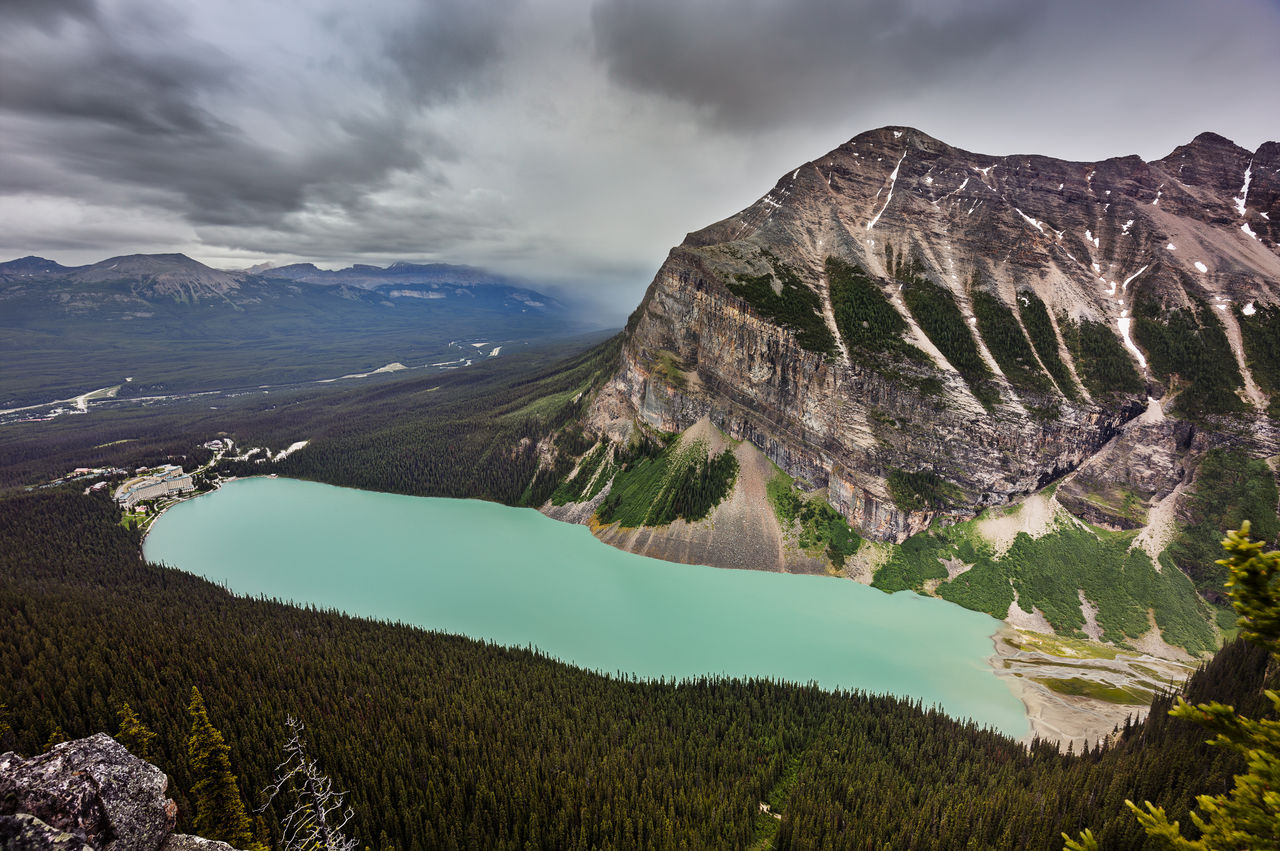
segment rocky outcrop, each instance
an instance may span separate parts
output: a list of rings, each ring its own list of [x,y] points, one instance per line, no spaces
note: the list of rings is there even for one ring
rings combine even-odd
[[[25,759],[13,753],[0,754],[0,846],[9,849],[43,848],[92,849],[96,851],[233,851],[227,844],[173,833],[177,814],[176,804],[165,796],[167,777],[160,769],[130,754],[123,746],[102,732],[84,739],[59,744],[45,754]]]
[[[1057,501],[1077,516],[1102,527],[1130,529],[1144,526],[1148,521],[1150,508],[1171,494],[1179,485],[1191,480],[1196,459],[1210,444],[1209,436],[1189,422],[1165,417],[1159,400],[1152,399],[1146,412],[1126,425],[1119,434],[1063,481],[1056,494]]]
[[[1089,464],[1121,472],[1143,504],[1169,492],[1186,477],[1187,436],[1171,423],[1129,428],[1165,390],[1131,337],[1135,302],[1156,311],[1211,304],[1233,335],[1232,305],[1280,303],[1280,252],[1270,214],[1280,202],[1279,147],[1270,142],[1253,154],[1209,133],[1154,163],[1131,157],[1079,164],[1035,156],[992,157],[955,149],[912,128],[888,128],[866,133],[783,177],[766,196],[737,215],[694,233],[668,255],[628,328],[620,371],[596,396],[589,419],[593,427],[622,439],[637,420],[667,432],[681,431],[705,416],[731,437],[748,440],[786,472],[828,493],[831,503],[870,539],[899,541],[936,521],[971,517],[986,506],[1008,503]],[[1044,381],[1034,390],[1005,376],[974,315],[975,292],[996,297],[1026,333],[1018,299],[1032,293],[1048,308],[1056,348],[1074,387]],[[907,325],[902,339],[927,355],[919,360],[878,364],[849,350],[834,317],[827,263],[831,257],[863,269]],[[945,356],[904,302],[895,258],[912,258],[919,276],[943,288],[974,330],[974,342],[998,389],[998,400],[978,398],[972,382]],[[746,277],[767,279],[780,296],[786,274],[817,295],[834,345],[826,352],[803,346],[798,333],[730,288]],[[1065,330],[1077,323],[1099,323],[1139,376],[1138,384],[1114,389],[1083,379]],[[950,498],[922,509],[895,501],[889,482],[894,474],[936,475]],[[1275,431],[1244,367],[1248,411],[1240,420],[1242,441]]]

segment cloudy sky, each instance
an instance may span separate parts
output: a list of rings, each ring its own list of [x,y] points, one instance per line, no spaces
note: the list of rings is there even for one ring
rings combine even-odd
[[[462,0],[0,0],[0,260],[36,253],[72,265],[122,253],[181,251],[223,268],[306,259],[328,266],[407,259],[469,263],[572,289],[620,317],[632,308],[668,250],[686,234],[754,202],[783,173],[869,128],[908,124],[963,148],[993,154],[1032,152],[1083,160],[1134,153],[1156,159],[1203,130],[1214,130],[1251,149],[1280,134],[1280,0]]]

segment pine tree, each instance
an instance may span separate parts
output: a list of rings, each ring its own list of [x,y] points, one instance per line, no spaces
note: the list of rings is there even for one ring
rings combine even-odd
[[[132,709],[129,704],[125,702],[117,712],[120,722],[120,727],[115,736],[116,740],[135,755],[149,760],[151,743],[157,735],[146,726]]]
[[[188,756],[192,774],[196,779],[191,791],[195,807],[194,830],[199,836],[225,842],[237,848],[247,848],[253,844],[252,827],[231,769],[230,750],[221,732],[211,724],[202,695],[194,685],[188,711],[192,719],[191,735],[188,741]]]
[[[1280,720],[1242,718],[1232,707],[1215,702],[1193,706],[1180,697],[1170,715],[1195,722],[1216,735],[1211,744],[1236,750],[1246,758],[1247,772],[1236,777],[1235,787],[1225,794],[1197,796],[1199,810],[1190,815],[1202,838],[1188,841],[1182,834],[1178,822],[1170,822],[1163,808],[1146,801],[1145,810],[1126,800],[1148,834],[1164,841],[1168,847],[1190,851],[1244,848],[1280,848],[1280,744]],[[1229,532],[1223,543],[1229,557],[1218,562],[1229,569],[1228,587],[1243,637],[1270,652],[1273,662],[1280,660],[1280,552],[1263,552],[1264,542],[1250,540],[1250,521],[1244,521],[1239,532]],[[1280,693],[1269,689],[1264,693],[1275,709],[1280,711]]]
[[[1232,851],[1236,849],[1280,849],[1280,743],[1280,720],[1242,718],[1233,707],[1216,702],[1192,705],[1180,696],[1169,715],[1199,724],[1217,736],[1209,744],[1238,751],[1246,759],[1247,771],[1235,778],[1235,787],[1225,794],[1197,796],[1198,810],[1190,816],[1201,838],[1186,839],[1178,821],[1170,821],[1164,808],[1145,801],[1145,810],[1128,800],[1124,801],[1148,835],[1160,841],[1163,846],[1181,851]],[[1222,543],[1229,557],[1218,562],[1229,570],[1227,585],[1243,637],[1269,652],[1274,663],[1280,660],[1280,552],[1264,552],[1264,543],[1250,539],[1250,522],[1244,521],[1239,531],[1230,532]],[[1088,829],[1074,840],[1065,833],[1065,851],[1099,851],[1101,845]],[[1280,693],[1268,689],[1265,694],[1275,710],[1280,710]]]
[[[58,744],[69,741],[69,738],[58,723],[54,723],[49,736],[44,746],[44,751],[48,751]]]

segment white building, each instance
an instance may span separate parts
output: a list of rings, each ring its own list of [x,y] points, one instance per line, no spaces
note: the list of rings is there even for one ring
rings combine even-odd
[[[131,509],[138,503],[145,500],[170,497],[195,490],[191,475],[184,472],[181,467],[167,466],[160,469],[157,473],[138,477],[125,482],[115,493],[115,501],[126,509]]]

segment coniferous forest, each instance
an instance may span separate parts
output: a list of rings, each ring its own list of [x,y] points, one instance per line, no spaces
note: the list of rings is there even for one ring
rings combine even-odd
[[[268,600],[239,598],[200,578],[143,562],[136,534],[120,526],[115,508],[107,499],[54,490],[0,501],[0,658],[1,748],[31,755],[54,738],[117,730],[125,703],[152,732],[151,759],[171,775],[182,827],[192,827],[189,701],[196,686],[212,722],[225,736],[244,799],[256,808],[288,736],[288,715],[306,723],[309,747],[356,810],[351,832],[370,848],[924,848],[1060,848],[1061,834],[1091,827],[1107,848],[1151,848],[1123,800],[1152,800],[1184,823],[1195,794],[1223,791],[1241,766],[1229,751],[1204,746],[1202,729],[1166,715],[1171,697],[1160,697],[1147,722],[1122,729],[1110,746],[1063,755],[1051,744],[1021,744],[904,700],[770,682],[704,678],[689,682],[642,682],[581,671],[530,652]],[[1191,700],[1222,699],[1247,714],[1260,715],[1267,655],[1239,642],[1226,647],[1187,686]],[[255,822],[259,840],[274,840],[278,815],[268,810]],[[784,817],[779,821],[760,811],[762,801]]]

